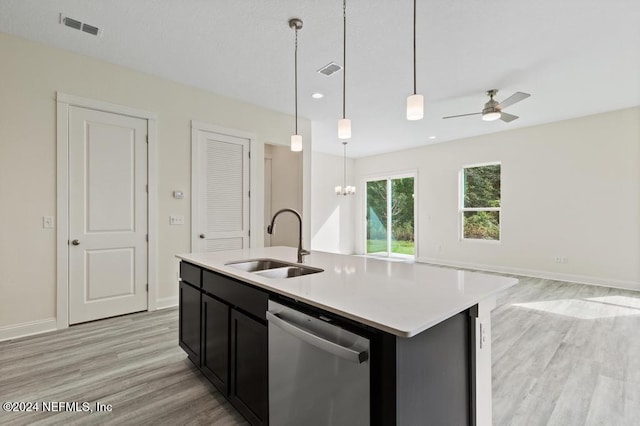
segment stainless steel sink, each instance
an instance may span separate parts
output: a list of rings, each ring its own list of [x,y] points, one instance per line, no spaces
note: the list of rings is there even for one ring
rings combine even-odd
[[[265,277],[279,279],[296,277],[325,271],[323,269],[271,259],[252,259],[226,263],[225,266],[229,266],[243,271],[255,273]]]
[[[225,264],[226,266],[230,266],[243,271],[250,272],[254,272],[267,270],[276,268],[280,268],[288,266],[291,264],[272,259],[253,259],[255,260],[238,261]]]
[[[257,274],[265,277],[278,279],[287,278],[297,277],[316,273],[323,272],[323,269],[316,268],[312,267],[303,266],[299,266],[290,266],[272,269],[260,272],[257,272]]]

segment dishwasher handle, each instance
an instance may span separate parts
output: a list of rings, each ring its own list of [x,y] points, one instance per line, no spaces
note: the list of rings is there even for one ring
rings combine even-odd
[[[333,342],[327,340],[322,337],[301,328],[281,318],[275,314],[268,311],[266,313],[267,320],[284,331],[318,348],[349,361],[357,363],[365,362],[368,358],[368,350],[360,351],[345,347]]]

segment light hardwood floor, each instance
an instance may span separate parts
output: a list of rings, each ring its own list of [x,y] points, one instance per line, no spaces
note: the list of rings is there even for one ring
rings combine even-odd
[[[111,413],[87,413],[73,412],[51,413],[8,413],[0,411],[0,425],[63,425],[86,424],[139,425],[170,425],[201,424],[230,425],[246,424],[243,419],[197,370],[178,346],[178,313],[177,308],[149,313],[135,314],[73,326],[66,330],[0,343],[0,401],[30,401],[99,402],[112,404]]]
[[[520,277],[520,283],[500,296],[493,316],[493,401],[494,425],[640,425],[640,293],[592,286]],[[114,424],[157,425],[198,424],[237,425],[246,424],[243,419],[191,364],[177,344],[177,309],[143,313],[74,326],[66,330],[0,343],[0,401],[28,401],[101,402],[113,405],[111,413],[7,413],[0,410],[0,425],[47,424]]]
[[[640,292],[538,279],[519,277],[520,283],[502,294],[492,315],[493,415],[495,425],[640,425]]]

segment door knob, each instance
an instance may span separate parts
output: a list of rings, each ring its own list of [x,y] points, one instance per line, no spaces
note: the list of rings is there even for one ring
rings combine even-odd
[[[75,239],[71,241],[72,245],[77,246],[81,243],[80,242],[78,239]]]
[[[200,234],[199,237],[201,239],[205,239],[205,234]]]

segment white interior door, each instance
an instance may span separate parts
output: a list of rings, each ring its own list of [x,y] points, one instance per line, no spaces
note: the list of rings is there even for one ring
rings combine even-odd
[[[249,139],[197,129],[197,156],[193,167],[197,167],[197,189],[193,192],[195,209],[197,209],[197,223],[194,223],[194,238],[193,250],[197,252],[206,252],[222,250],[240,249],[249,247],[249,155],[250,143]]]
[[[147,309],[147,120],[77,107],[69,107],[69,323],[73,324]]]

